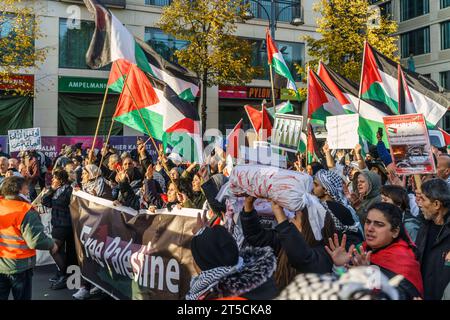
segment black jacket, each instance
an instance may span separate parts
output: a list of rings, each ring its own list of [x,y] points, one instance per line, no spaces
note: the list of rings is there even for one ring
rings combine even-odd
[[[44,195],[42,199],[42,204],[46,207],[51,208],[51,221],[52,227],[71,227],[72,225],[71,216],[69,207],[72,193],[72,186],[67,186],[65,190],[55,199],[53,197],[57,190],[49,189]]]
[[[257,213],[254,209],[251,213],[241,212],[240,217],[245,240],[252,246],[258,247],[271,246],[277,255],[282,248],[285,250],[290,264],[301,273],[328,273],[332,271],[333,263],[322,244],[311,248],[306,242],[304,238],[294,225],[287,220],[277,225],[274,230],[264,229],[260,224]]]
[[[418,259],[421,265],[422,271],[422,275],[424,286],[424,299],[440,300],[448,283],[450,282],[450,266],[445,266],[445,257],[450,253],[450,212],[448,212],[445,217],[444,224],[440,230],[437,238],[431,248],[431,252],[425,252],[428,233],[433,221],[425,221],[422,225],[417,235],[416,244],[418,251]]]

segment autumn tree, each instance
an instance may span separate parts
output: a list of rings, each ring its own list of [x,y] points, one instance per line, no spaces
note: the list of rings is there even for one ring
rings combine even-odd
[[[11,77],[15,74],[20,74],[32,69],[45,60],[47,48],[39,49],[35,48],[35,40],[44,36],[39,28],[39,22],[34,13],[35,1],[9,0],[2,0],[0,3],[0,80],[7,83],[11,81]],[[26,88],[26,84],[15,90],[18,94],[30,94],[30,88]]]
[[[394,35],[397,30],[397,23],[390,19],[381,15],[377,6],[370,6],[368,0],[319,0],[313,9],[317,12],[321,14],[317,21],[318,26],[317,31],[321,36],[318,40],[310,36],[305,37],[308,48],[308,53],[312,59],[308,62],[310,67],[315,67],[320,60],[324,61],[332,68],[349,79],[359,82],[364,45],[364,40],[366,40],[375,48],[392,59],[398,60],[398,50],[397,45],[398,37]]]
[[[176,51],[175,54],[180,64],[196,73],[202,83],[201,110],[201,117],[204,131],[206,127],[207,112],[206,100],[207,94],[207,87],[223,84],[242,85],[251,81],[259,71],[259,68],[252,66],[252,46],[250,42],[240,39],[234,35],[240,18],[239,13],[245,12],[247,6],[240,0],[174,0],[170,5],[164,8],[158,26],[166,33],[171,35],[178,39],[188,41],[188,45],[182,49]]]

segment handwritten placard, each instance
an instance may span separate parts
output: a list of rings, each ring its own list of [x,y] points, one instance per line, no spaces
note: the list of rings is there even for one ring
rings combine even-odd
[[[41,137],[40,128],[27,128],[29,129],[10,130],[8,131],[9,145],[9,152],[15,152],[29,150],[37,150],[41,149]]]
[[[355,145],[359,143],[358,128],[359,124],[359,114],[351,114],[349,115],[329,116],[326,118],[327,140],[330,149],[353,149]]]

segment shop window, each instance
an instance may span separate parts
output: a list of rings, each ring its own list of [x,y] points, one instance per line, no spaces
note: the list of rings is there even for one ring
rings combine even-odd
[[[15,15],[6,13],[0,13],[0,65],[6,65],[33,66],[35,62],[31,59],[27,59],[26,57],[33,56],[34,51],[34,39],[32,26],[21,25],[25,23],[34,23],[34,19],[25,20],[24,22]],[[18,39],[19,35],[23,36],[24,32],[17,33],[19,27],[30,31],[26,34],[33,39],[29,46],[16,46],[16,44],[24,39]]]
[[[176,50],[180,50],[187,46],[188,41],[178,40],[171,36],[166,34],[158,28],[145,27],[145,36],[144,40],[158,53],[165,59],[168,61],[177,63],[177,60],[174,54]]]
[[[304,43],[296,43],[292,42],[276,41],[277,48],[283,55],[283,57],[295,81],[301,81],[301,76],[296,72],[295,64],[303,66],[305,59],[305,47]],[[257,78],[264,80],[270,80],[270,73],[268,63],[267,52],[265,40],[261,39],[248,39],[248,41],[251,41],[253,46],[252,65],[262,67],[263,73]]]
[[[86,64],[86,53],[89,47],[95,27],[95,22],[82,20],[75,23],[68,22],[68,19],[60,19],[59,24],[59,68],[91,69]],[[110,70],[110,65],[100,69],[101,70]]]
[[[430,30],[429,26],[424,28],[418,29],[401,35],[401,48],[402,58],[408,57],[411,53],[414,55],[418,55],[425,54],[430,52]]]
[[[450,7],[450,0],[441,0],[440,3],[440,8],[443,9],[447,7]]]
[[[167,6],[171,4],[171,0],[145,0],[145,5],[162,6]]]

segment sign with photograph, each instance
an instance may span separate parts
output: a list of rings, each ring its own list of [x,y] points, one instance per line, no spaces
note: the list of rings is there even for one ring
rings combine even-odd
[[[40,128],[28,128],[30,129],[8,130],[9,148],[9,152],[23,151],[30,150],[37,150],[41,149],[41,139]]]
[[[327,141],[330,149],[334,150],[339,149],[353,149],[359,142],[358,128],[359,124],[359,114],[348,114],[350,115],[328,116],[326,119]]]
[[[428,132],[423,114],[404,114],[406,115],[387,116],[383,118],[388,140],[390,145],[391,156],[396,168],[396,172],[401,175],[420,174],[433,174],[436,170],[430,144]]]
[[[275,118],[274,125],[272,129],[271,145],[272,147],[291,152],[297,152],[298,146],[300,142],[300,137],[302,132],[303,118],[302,116],[296,115],[282,114],[276,113]]]

